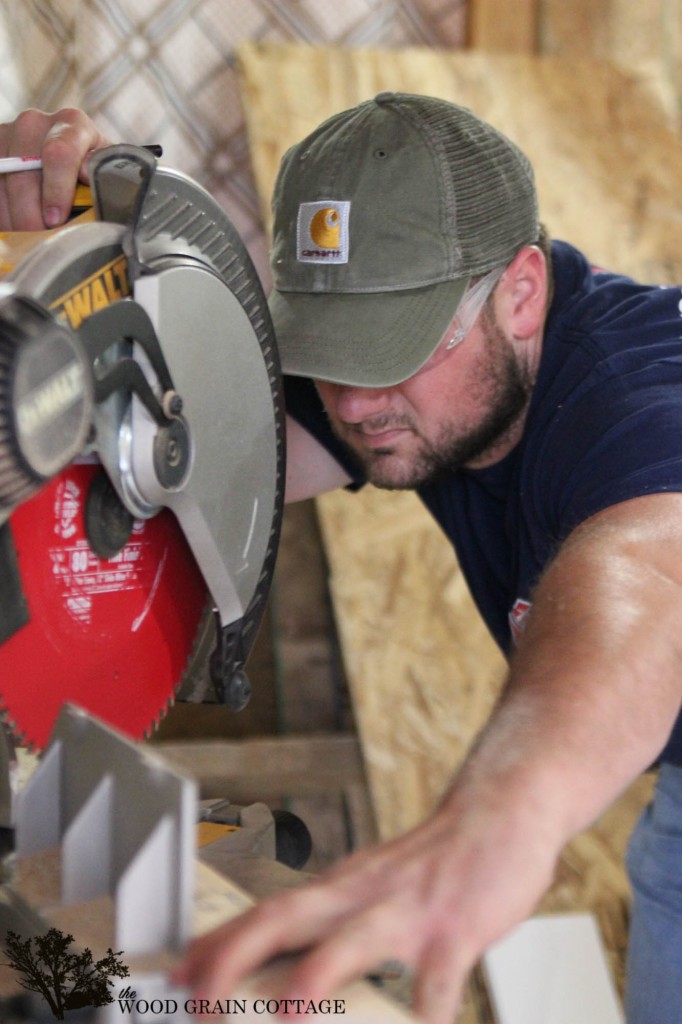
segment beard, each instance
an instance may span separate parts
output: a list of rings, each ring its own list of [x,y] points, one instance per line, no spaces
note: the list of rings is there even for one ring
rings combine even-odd
[[[359,450],[338,433],[340,439],[355,461],[359,461],[369,482],[379,488],[390,490],[415,489],[436,483],[490,455],[508,440],[524,414],[529,403],[533,382],[527,368],[519,362],[495,319],[485,310],[481,320],[485,345],[477,387],[487,410],[476,425],[463,432],[455,419],[443,423],[435,439],[425,438],[418,430],[409,415],[389,414],[372,418],[373,430],[403,429],[411,431],[416,443],[416,450],[409,461],[397,460],[393,448],[377,448],[370,452],[365,449]]]

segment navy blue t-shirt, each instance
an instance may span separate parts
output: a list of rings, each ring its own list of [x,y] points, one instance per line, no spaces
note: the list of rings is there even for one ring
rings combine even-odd
[[[553,243],[555,286],[544,337],[542,357],[522,440],[506,458],[487,469],[458,471],[445,480],[416,492],[452,542],[476,604],[501,649],[508,654],[529,608],[534,586],[561,543],[576,526],[604,508],[643,494],[682,490],[682,288],[639,285],[630,278],[593,269],[583,255],[564,242]],[[285,379],[287,410],[331,451],[359,483],[362,479],[359,469],[332,434],[313,385],[304,379]],[[682,764],[682,715],[663,756]]]

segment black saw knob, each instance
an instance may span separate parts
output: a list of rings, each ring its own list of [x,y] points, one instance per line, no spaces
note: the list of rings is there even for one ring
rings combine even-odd
[[[93,396],[92,376],[88,360],[76,335],[36,302],[21,296],[11,295],[0,302],[0,507],[13,507],[27,498],[45,482],[64,468],[83,450],[92,422]]]

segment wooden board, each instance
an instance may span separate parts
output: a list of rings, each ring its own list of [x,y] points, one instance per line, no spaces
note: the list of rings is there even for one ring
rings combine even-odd
[[[350,734],[325,734],[275,737],[253,737],[240,741],[228,741],[221,739],[158,744],[156,748],[175,771],[192,777],[198,782],[202,799],[228,796],[233,802],[240,803],[263,800],[268,801],[284,796],[319,795],[362,783],[364,779],[362,760],[356,737]]]
[[[568,239],[586,251],[594,261],[654,282],[682,280],[682,206],[679,201],[682,161],[679,138],[645,83],[621,68],[591,60],[438,52],[432,50],[370,51],[248,45],[241,50],[242,82],[254,163],[265,219],[280,154],[327,116],[388,88],[442,96],[470,107],[514,138],[535,164],[543,219],[552,235]],[[329,561],[335,612],[381,836],[395,835],[427,815],[494,702],[504,672],[502,660],[477,615],[448,544],[412,494],[383,494],[368,488],[358,497],[339,492],[317,502]],[[634,785],[604,820],[569,847],[546,905],[551,909],[595,909],[620,983],[627,922],[628,891],[622,864],[623,849],[633,821],[650,795],[651,780],[646,777]]]

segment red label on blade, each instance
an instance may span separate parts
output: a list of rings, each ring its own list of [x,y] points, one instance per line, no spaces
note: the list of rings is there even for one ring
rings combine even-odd
[[[15,732],[36,746],[43,748],[62,705],[71,701],[134,738],[142,738],[165,711],[186,667],[208,599],[205,584],[174,515],[165,510],[147,521],[135,521],[130,539],[112,559],[97,558],[87,540],[83,514],[87,493],[100,464],[72,465],[31,500],[15,510],[10,520],[23,588],[29,607],[31,620],[0,648],[0,704]]]

